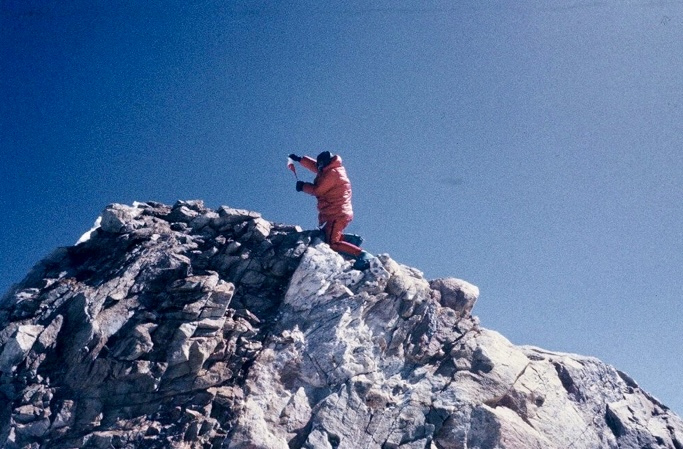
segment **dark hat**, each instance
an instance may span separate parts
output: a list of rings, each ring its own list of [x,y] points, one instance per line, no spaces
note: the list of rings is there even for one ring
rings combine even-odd
[[[316,163],[318,170],[321,170],[328,165],[331,161],[333,157],[333,155],[328,151],[323,151],[317,156]]]

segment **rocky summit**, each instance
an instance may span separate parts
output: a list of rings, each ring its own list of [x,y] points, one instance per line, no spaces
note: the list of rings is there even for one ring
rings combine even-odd
[[[410,449],[537,448],[541,449],[650,448],[683,449],[683,421],[625,374],[596,359],[512,344],[501,335],[480,325],[471,312],[479,294],[477,287],[456,278],[426,280],[422,273],[381,254],[362,272],[322,242],[318,232],[266,221],[259,213],[223,207],[212,211],[200,201],[179,201],[173,206],[151,202],[108,206],[93,229],[74,246],[60,248],[36,265],[24,280],[5,295],[0,306],[0,444],[3,448],[59,448]]]

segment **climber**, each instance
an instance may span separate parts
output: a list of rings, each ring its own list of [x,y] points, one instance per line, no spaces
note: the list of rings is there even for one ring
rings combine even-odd
[[[332,155],[328,150],[319,154],[316,159],[306,156],[301,157],[295,154],[290,154],[289,158],[316,174],[313,184],[297,180],[296,185],[296,191],[310,194],[317,198],[318,216],[319,224],[325,236],[326,242],[336,251],[357,258],[353,268],[362,270],[369,267],[369,262],[372,257],[368,252],[345,240],[343,236],[343,231],[353,219],[353,212],[351,202],[352,192],[351,185],[339,155]]]

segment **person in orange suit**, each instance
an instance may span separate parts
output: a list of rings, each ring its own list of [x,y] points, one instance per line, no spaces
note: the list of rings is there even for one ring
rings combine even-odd
[[[313,184],[297,180],[296,187],[297,192],[302,191],[317,198],[318,220],[326,239],[331,248],[338,252],[347,254],[357,259],[354,268],[361,269],[368,268],[370,255],[359,247],[343,240],[343,231],[353,219],[353,213],[351,201],[352,195],[352,188],[340,155],[332,155],[328,150],[319,154],[316,159],[306,156],[301,157],[290,153],[290,158],[316,174]]]

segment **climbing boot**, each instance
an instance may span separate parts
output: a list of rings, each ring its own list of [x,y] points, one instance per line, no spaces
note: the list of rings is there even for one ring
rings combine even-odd
[[[371,254],[364,250],[363,250],[356,260],[353,266],[354,269],[359,270],[364,270],[370,267],[370,261],[373,257]]]

